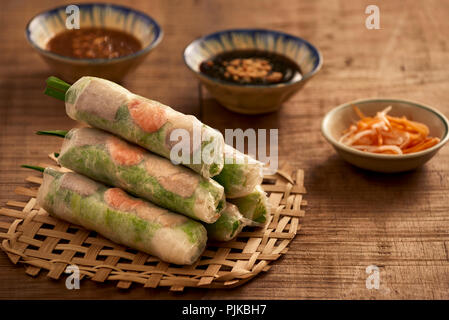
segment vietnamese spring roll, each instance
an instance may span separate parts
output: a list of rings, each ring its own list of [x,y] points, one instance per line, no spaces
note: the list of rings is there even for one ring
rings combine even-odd
[[[225,145],[224,152],[224,165],[222,170],[219,175],[215,176],[213,179],[220,183],[224,187],[225,193],[227,198],[233,198],[245,196],[253,191],[256,186],[262,183],[263,177],[263,166],[262,162],[258,161],[247,155],[235,149],[229,145]]]
[[[93,128],[75,128],[66,134],[58,159],[59,164],[65,167],[94,179],[113,186],[119,187],[139,197],[143,198],[163,207],[201,221],[212,223],[218,219],[225,204],[223,187],[213,180],[205,178],[185,167],[173,164],[168,160],[127,142],[113,135],[101,130]],[[52,131],[41,131],[40,134],[50,134]]]
[[[222,213],[220,217],[215,223],[211,224],[204,224],[206,228],[209,239],[217,241],[229,241],[233,239],[240,233],[244,226],[251,224],[251,221],[243,217],[236,206],[230,203],[226,203],[226,206]]]
[[[207,178],[217,175],[223,169],[223,158],[224,140],[222,134],[216,130],[202,123],[195,116],[182,114],[167,106],[157,102],[132,93],[123,87],[113,82],[99,78],[86,76],[81,78],[68,88],[65,94],[66,112],[72,119],[84,122],[90,125],[113,133],[154,153],[178,163],[182,163]],[[51,84],[53,77],[46,81]],[[183,154],[180,149],[186,150]]]
[[[239,211],[245,218],[249,219],[254,222],[262,224],[266,222],[271,207],[268,200],[266,194],[259,184],[251,193],[245,196],[237,198],[229,199],[227,200],[237,206]]]
[[[207,233],[202,224],[186,217],[156,206],[143,200],[130,196],[121,189],[107,187],[88,178],[73,172],[62,173],[50,168],[46,168],[43,175],[43,182],[38,192],[38,204],[53,216],[92,230],[113,241],[155,256],[166,262],[184,265],[189,265],[198,259],[206,246],[207,238]]]

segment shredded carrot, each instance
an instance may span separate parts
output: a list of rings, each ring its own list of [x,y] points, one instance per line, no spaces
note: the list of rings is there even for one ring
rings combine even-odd
[[[365,118],[366,118],[359,108],[356,106],[352,107],[354,108],[354,110],[357,114],[362,120]]]
[[[405,117],[393,117],[386,114],[393,108],[390,106],[378,113],[373,117],[365,116],[357,106],[354,106],[354,110],[360,119],[356,124],[351,125],[348,129],[344,131],[340,141],[344,144],[352,147],[358,150],[375,153],[390,154],[409,154],[427,149],[437,144],[441,139],[434,137],[428,137],[429,133],[429,128],[424,124],[409,120]]]

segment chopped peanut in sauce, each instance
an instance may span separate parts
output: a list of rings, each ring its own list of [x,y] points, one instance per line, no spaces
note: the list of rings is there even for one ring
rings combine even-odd
[[[207,75],[229,82],[244,84],[273,84],[287,82],[301,78],[300,67],[288,58],[275,53],[256,50],[234,50],[236,51],[225,52],[216,56],[212,59],[204,62],[200,65],[200,70]]]

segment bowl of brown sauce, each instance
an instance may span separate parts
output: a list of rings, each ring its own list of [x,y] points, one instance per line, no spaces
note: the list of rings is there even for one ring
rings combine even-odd
[[[318,72],[322,64],[322,56],[317,48],[304,39],[278,31],[262,29],[234,29],[216,32],[195,40],[188,45],[184,51],[184,60],[189,69],[193,72],[214,98],[225,107],[235,112],[247,114],[258,114],[276,111],[294,94],[299,91],[310,78]]]
[[[32,18],[26,28],[26,36],[32,47],[36,49],[48,65],[62,78],[68,82],[72,82],[83,76],[87,75],[100,77],[119,82],[130,72],[135,69],[160,42],[163,35],[161,27],[154,19],[142,12],[123,6],[105,3],[85,3],[70,7],[62,6],[41,13]],[[77,14],[80,20],[75,19]]]

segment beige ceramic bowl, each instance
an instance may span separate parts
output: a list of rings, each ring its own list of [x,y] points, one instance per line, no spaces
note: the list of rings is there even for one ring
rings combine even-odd
[[[323,59],[318,49],[306,40],[295,36],[274,30],[258,29],[234,29],[216,32],[195,40],[188,45],[184,52],[185,63],[218,102],[231,111],[244,114],[261,114],[276,111],[294,94],[300,90],[321,68]],[[245,85],[229,83],[207,76],[200,71],[199,67],[202,62],[212,58],[216,55],[224,52],[236,50],[249,50],[267,51],[280,54],[289,58],[301,68],[302,77],[290,82],[279,84],[255,85]]]
[[[351,102],[338,106],[326,114],[322,122],[321,129],[324,136],[332,145],[340,156],[350,163],[358,167],[374,171],[387,173],[408,171],[416,168],[424,164],[435,155],[438,151],[449,139],[448,129],[449,125],[448,119],[440,112],[430,107],[413,102],[403,100],[391,99],[365,99]],[[359,119],[353,110],[353,106],[357,106],[365,115],[371,116],[391,105],[392,109],[388,114],[392,116],[405,116],[407,119],[420,122],[428,126],[430,131],[430,136],[436,137],[440,138],[440,142],[436,145],[426,150],[414,153],[403,155],[389,155],[369,153],[357,150],[344,145],[338,141],[342,134],[342,132]]]
[[[54,73],[68,82],[73,82],[83,76],[95,76],[119,82],[129,73],[135,69],[160,42],[162,38],[162,30],[158,23],[151,17],[139,11],[119,5],[104,3],[85,3],[77,5],[79,11],[81,28],[94,27],[106,27],[132,34],[142,43],[142,49],[130,55],[109,59],[77,59],[59,55],[47,50],[47,42],[55,35],[66,30],[66,5],[40,13],[31,19],[26,28],[26,35],[30,44],[41,56],[46,63],[50,66]]]

